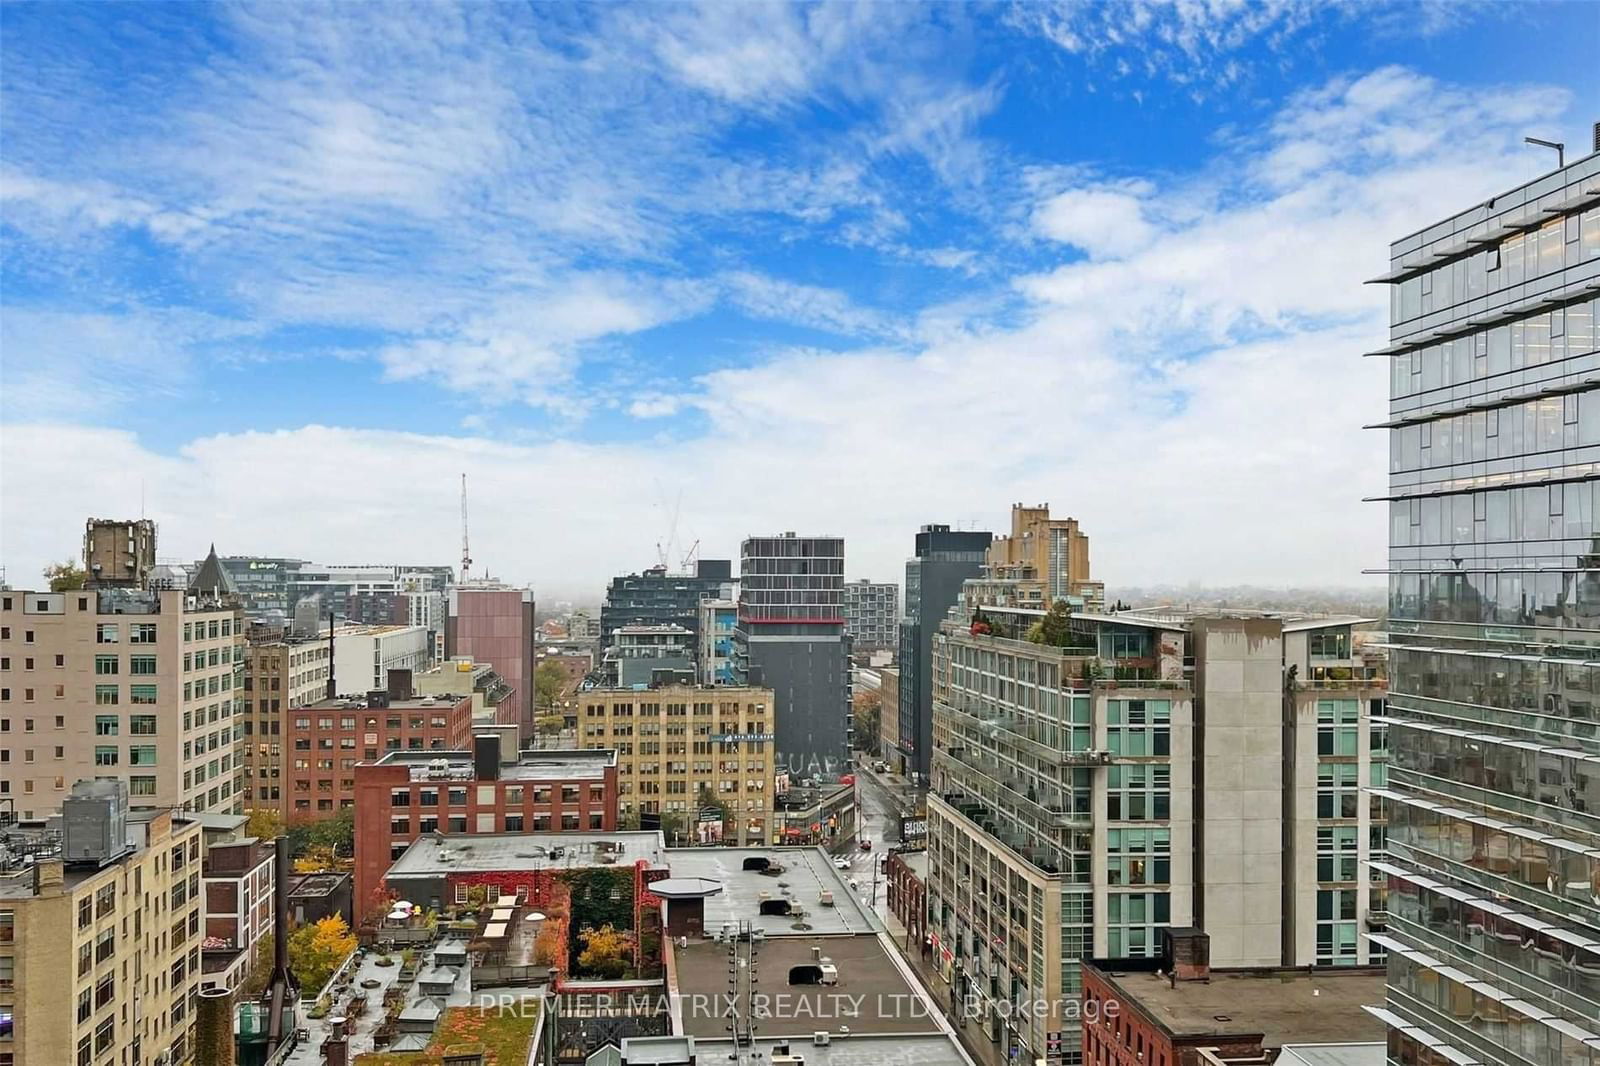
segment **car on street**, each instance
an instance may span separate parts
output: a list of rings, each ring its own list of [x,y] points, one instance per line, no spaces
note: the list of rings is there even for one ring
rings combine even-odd
[[[872,843],[870,839],[866,838],[862,838],[860,841],[860,851],[867,852],[872,849]]]
[[[851,860],[847,857],[842,856],[834,858],[834,864],[837,869],[844,870],[850,869],[852,865]]]

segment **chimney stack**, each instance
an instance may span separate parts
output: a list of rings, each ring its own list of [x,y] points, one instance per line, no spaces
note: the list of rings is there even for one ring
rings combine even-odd
[[[224,988],[210,987],[199,990],[196,1023],[195,1066],[235,1066],[235,1046],[233,1028],[232,993]]]
[[[408,668],[390,668],[387,674],[387,688],[391,702],[408,700],[413,697],[413,671]]]
[[[329,620],[328,651],[328,676],[325,695],[327,699],[332,700],[337,698],[337,686],[335,674],[335,640],[334,636],[335,622],[334,610],[330,607],[328,616]]]
[[[481,733],[474,736],[474,775],[478,781],[498,780],[500,776],[500,736],[494,733]]]
[[[1198,927],[1172,928],[1167,934],[1174,981],[1209,981],[1209,936]]]

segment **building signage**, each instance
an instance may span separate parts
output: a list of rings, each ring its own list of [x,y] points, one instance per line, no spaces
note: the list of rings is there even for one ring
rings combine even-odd
[[[765,741],[772,741],[776,737],[773,733],[730,734],[711,734],[710,741],[720,743],[729,743]]]
[[[915,840],[925,839],[927,835],[927,820],[922,817],[901,817],[900,822],[900,836],[902,841],[909,842]]]
[[[279,569],[279,563],[256,560],[249,561],[248,569],[253,570],[271,571]]]

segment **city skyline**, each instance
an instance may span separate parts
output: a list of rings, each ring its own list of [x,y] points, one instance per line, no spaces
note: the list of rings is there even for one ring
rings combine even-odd
[[[4,38],[6,289],[1,563],[16,586],[72,552],[83,514],[148,515],[162,526],[162,555],[278,554],[332,561],[457,557],[459,473],[468,472],[477,568],[561,599],[595,594],[614,573],[649,566],[678,511],[678,545],[729,558],[743,536],[790,528],[848,539],[847,577],[893,578],[923,523],[995,528],[1013,501],[1046,502],[1096,531],[1099,573],[1114,586],[1176,582],[1359,585],[1384,556],[1383,481],[1382,435],[1358,430],[1385,391],[1384,366],[1352,354],[1382,346],[1387,293],[1368,286],[1377,245],[1427,222],[1439,202],[1470,203],[1550,169],[1554,154],[1521,143],[1530,134],[1584,148],[1600,77],[1587,60],[1595,32],[1576,5],[1206,9],[1176,6],[973,9],[900,6],[861,8],[346,8],[9,7]],[[1543,42],[1537,70],[1500,45],[1509,29]]]

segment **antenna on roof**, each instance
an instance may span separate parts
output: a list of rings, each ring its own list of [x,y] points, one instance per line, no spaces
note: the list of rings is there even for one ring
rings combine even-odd
[[[462,549],[461,562],[460,582],[465,583],[468,578],[468,573],[472,564],[469,548],[467,500],[467,475],[463,472],[461,476],[461,545]]]

